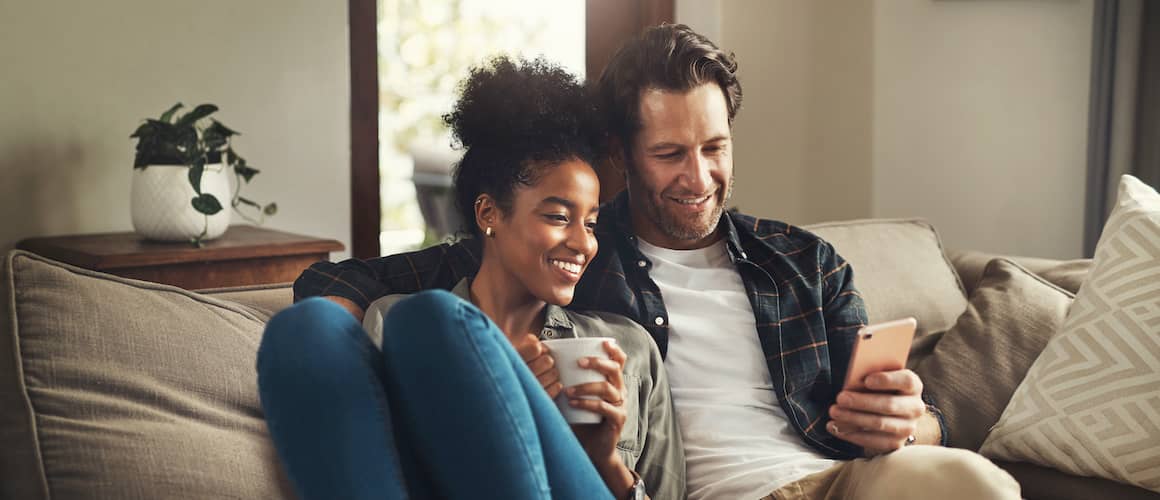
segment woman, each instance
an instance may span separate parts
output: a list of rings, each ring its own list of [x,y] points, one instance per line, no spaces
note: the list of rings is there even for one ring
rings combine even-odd
[[[407,297],[380,298],[367,312],[366,331],[343,307],[322,298],[307,299],[278,314],[269,322],[258,356],[259,388],[271,435],[299,495],[305,498],[628,498],[645,489],[660,499],[684,497],[684,465],[660,355],[644,329],[622,316],[566,312],[577,282],[598,248],[592,231],[598,211],[598,183],[593,168],[601,133],[589,97],[571,75],[541,60],[530,62],[499,58],[471,72],[453,112],[443,117],[466,150],[455,174],[456,198],[469,232],[484,243],[478,274],[449,292],[428,291]],[[552,358],[537,338],[614,337],[604,346],[609,358],[585,358],[580,365],[603,374],[605,381],[566,389],[570,404],[602,415],[602,424],[568,426],[550,398],[562,391]],[[381,352],[366,332],[381,332]]]

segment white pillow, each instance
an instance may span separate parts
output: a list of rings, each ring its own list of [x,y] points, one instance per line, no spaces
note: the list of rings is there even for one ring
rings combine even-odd
[[[1131,175],[1121,178],[1117,203],[1098,242],[1093,268],[1079,291],[1059,334],[1053,337],[1027,374],[980,450],[983,455],[996,459],[1036,463],[1076,475],[1102,477],[1160,492],[1160,194]]]

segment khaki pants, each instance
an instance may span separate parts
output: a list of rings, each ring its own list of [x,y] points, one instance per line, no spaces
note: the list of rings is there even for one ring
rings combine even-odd
[[[860,499],[873,500],[884,499],[895,500],[918,499],[954,500],[965,499],[1020,499],[1020,486],[1010,475],[984,457],[968,450],[920,445],[907,447],[892,453],[872,458],[848,461],[779,488],[763,500],[809,499],[813,500]]]

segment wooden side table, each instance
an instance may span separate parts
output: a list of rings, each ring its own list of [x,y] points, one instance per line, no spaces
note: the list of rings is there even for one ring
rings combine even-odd
[[[132,232],[29,238],[18,243],[17,247],[49,258],[85,268],[129,278],[168,284],[191,290],[225,287],[292,282],[310,263],[329,258],[329,252],[341,251],[345,248],[339,241],[298,235],[260,227],[235,224],[219,238],[206,242],[203,248],[194,248],[188,243],[169,243],[146,240]]]

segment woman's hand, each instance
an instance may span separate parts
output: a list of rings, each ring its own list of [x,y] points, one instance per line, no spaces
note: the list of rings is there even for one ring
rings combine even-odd
[[[558,370],[547,346],[542,343],[535,335],[528,334],[510,338],[511,343],[549,396],[554,399],[563,389]]]
[[[605,341],[603,346],[610,359],[594,357],[582,358],[578,361],[580,367],[597,371],[605,377],[604,381],[578,385],[564,390],[571,406],[592,411],[603,417],[601,424],[589,424],[573,425],[572,428],[592,462],[601,470],[622,465],[619,456],[616,452],[616,446],[627,418],[624,399],[626,394],[622,372],[627,356],[614,341]],[[584,396],[595,396],[600,399],[580,399]]]

